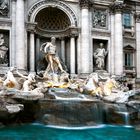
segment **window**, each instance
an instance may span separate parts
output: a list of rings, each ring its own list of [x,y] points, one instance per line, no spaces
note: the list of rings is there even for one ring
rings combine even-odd
[[[133,65],[133,60],[134,52],[134,48],[130,46],[126,46],[125,48],[124,46],[124,64],[125,70],[133,70],[134,66]]]
[[[132,63],[133,57],[133,53],[125,53],[125,66],[129,67],[133,66]]]
[[[131,14],[129,13],[124,13],[123,16],[123,22],[124,28],[131,29],[131,25],[132,27],[131,22]]]

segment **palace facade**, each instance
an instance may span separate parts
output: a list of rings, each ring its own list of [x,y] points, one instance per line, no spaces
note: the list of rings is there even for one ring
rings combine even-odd
[[[39,50],[42,43],[49,41],[52,36],[56,36],[57,49],[58,55],[66,66],[71,74],[88,74],[97,70],[95,62],[94,53],[99,46],[100,42],[104,44],[104,48],[107,52],[104,62],[105,64],[104,70],[108,72],[111,75],[127,75],[130,77],[135,78],[138,83],[139,82],[140,76],[140,0],[1,0],[0,3],[0,72],[3,73],[8,67],[13,67],[30,72],[37,72],[44,68],[43,61],[44,54]]]

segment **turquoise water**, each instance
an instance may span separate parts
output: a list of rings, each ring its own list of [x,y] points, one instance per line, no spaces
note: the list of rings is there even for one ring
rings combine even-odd
[[[137,131],[133,128],[122,127],[116,126],[112,126],[102,125],[98,127],[92,128],[82,128],[81,126],[80,130],[76,129],[72,129],[56,128],[48,127],[43,125],[35,124],[28,124],[20,126],[15,126],[0,128],[0,140],[140,140],[140,131]]]

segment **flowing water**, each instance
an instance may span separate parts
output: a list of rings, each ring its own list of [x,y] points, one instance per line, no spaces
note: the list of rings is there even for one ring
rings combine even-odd
[[[109,125],[101,125],[94,127],[59,127],[47,126],[39,124],[28,124],[24,125],[18,126],[13,126],[0,128],[0,140],[140,140],[140,131],[136,130],[132,127],[117,126]]]

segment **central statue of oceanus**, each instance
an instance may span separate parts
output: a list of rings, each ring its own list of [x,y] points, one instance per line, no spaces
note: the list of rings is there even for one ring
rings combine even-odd
[[[50,72],[54,73],[58,71],[59,68],[62,73],[65,72],[64,69],[63,69],[61,64],[59,58],[56,53],[56,42],[55,44],[56,39],[57,38],[53,37],[51,38],[51,42],[46,42],[41,45],[40,50],[41,51],[44,53],[45,53],[45,59],[48,63],[48,65],[46,71],[46,72]]]

